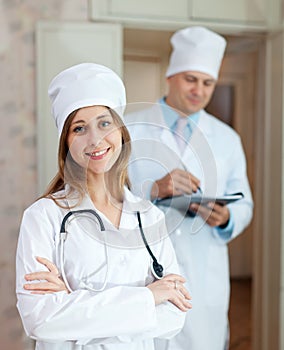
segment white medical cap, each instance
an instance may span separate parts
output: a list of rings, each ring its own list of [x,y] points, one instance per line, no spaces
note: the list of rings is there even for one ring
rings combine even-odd
[[[80,108],[96,105],[100,105],[108,107],[115,110],[123,120],[123,114],[126,102],[126,97],[124,84],[118,75],[110,69],[102,65],[91,63],[83,63],[71,67],[63,71],[53,78],[48,89],[48,93],[52,103],[52,113],[60,136],[65,122],[70,113]]]
[[[172,76],[172,75],[187,71],[196,71],[210,75],[217,80],[219,71],[226,45],[226,40],[221,36],[203,27],[193,26],[195,27],[190,27],[177,31],[171,38],[171,42],[173,49],[170,59],[170,62],[166,73],[166,77]]]

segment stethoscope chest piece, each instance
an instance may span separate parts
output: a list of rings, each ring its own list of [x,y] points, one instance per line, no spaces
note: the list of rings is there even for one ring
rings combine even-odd
[[[151,266],[151,270],[156,279],[162,279],[163,277],[163,266],[156,261],[158,260],[154,260]]]

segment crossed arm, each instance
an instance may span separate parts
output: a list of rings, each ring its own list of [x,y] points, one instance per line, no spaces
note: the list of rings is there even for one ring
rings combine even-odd
[[[155,304],[158,305],[166,301],[169,301],[179,309],[184,312],[188,311],[191,307],[189,301],[191,298],[188,292],[184,286],[185,280],[183,277],[177,274],[170,274],[159,280],[157,280],[147,286],[152,293],[155,300]],[[33,294],[48,294],[63,291],[69,292],[64,282],[61,278],[58,269],[55,264],[43,257],[36,257],[37,261],[48,269],[48,271],[40,271],[27,274],[24,276],[27,282],[24,286],[24,290],[28,290]]]

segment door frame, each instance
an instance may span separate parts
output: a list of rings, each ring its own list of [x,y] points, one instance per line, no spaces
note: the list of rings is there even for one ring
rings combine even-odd
[[[281,251],[283,251],[283,238],[284,234],[282,222],[283,210],[283,188],[282,184],[283,164],[283,110],[283,52],[284,44],[283,31],[268,34],[259,52],[258,91],[258,118],[260,122],[256,124],[256,132],[258,152],[256,161],[257,165],[256,190],[255,195],[256,203],[255,214],[260,218],[257,223],[257,231],[258,235],[255,240],[254,254],[255,274],[253,297],[253,349],[258,350],[283,349],[283,317],[284,313],[283,304],[283,280],[281,271],[283,267],[283,259],[281,259]]]
[[[284,162],[282,158],[283,152],[283,125],[282,120],[284,115],[283,96],[283,54],[284,44],[283,31],[268,34],[258,51],[259,64],[258,68],[257,95],[258,95],[256,128],[255,132],[257,145],[255,187],[254,199],[255,203],[255,217],[259,218],[255,224],[257,235],[254,241],[254,248],[253,259],[254,263],[253,304],[253,349],[257,350],[284,349],[284,328],[283,324],[284,310],[284,285],[281,272],[284,268],[284,264],[281,258],[281,251],[284,251],[283,241],[284,233],[282,222],[283,211],[283,193],[282,178]],[[38,82],[39,91],[42,85]],[[42,111],[42,115],[46,114],[46,110]]]

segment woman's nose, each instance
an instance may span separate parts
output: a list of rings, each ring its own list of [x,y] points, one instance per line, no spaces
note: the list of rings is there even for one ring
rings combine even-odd
[[[104,135],[103,134],[100,130],[94,127],[90,127],[88,131],[87,137],[87,141],[89,145],[97,146],[102,140]]]

